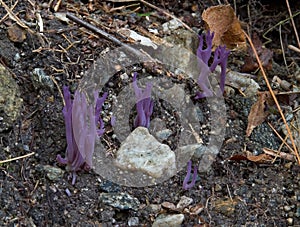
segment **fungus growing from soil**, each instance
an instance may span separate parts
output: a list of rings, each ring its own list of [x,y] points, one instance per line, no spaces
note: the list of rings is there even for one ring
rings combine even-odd
[[[187,173],[184,179],[183,184],[183,188],[184,190],[188,190],[192,188],[195,185],[197,177],[197,166],[195,165],[193,170],[193,174],[191,182],[188,184],[189,181],[191,176],[192,165],[192,161],[190,160],[189,159],[187,166]]]
[[[85,94],[78,91],[78,89],[75,93],[73,102],[68,86],[64,86],[63,91],[65,103],[63,110],[64,120],[65,120],[66,134],[67,145],[65,158],[62,158],[61,155],[57,155],[57,161],[61,164],[67,165],[67,169],[70,173],[70,177],[72,178],[72,183],[74,186],[76,179],[76,173],[80,170],[89,170],[92,166],[92,158],[96,139],[104,134],[104,123],[100,116],[102,106],[107,96],[106,92],[100,99],[97,92],[94,93],[94,97],[96,101],[95,107],[88,104]]]
[[[226,46],[218,46],[215,51],[213,61],[209,67],[209,60],[212,54],[212,42],[214,37],[214,33],[210,33],[209,30],[205,36],[204,34],[199,37],[199,45],[197,51],[198,65],[201,70],[200,74],[197,81],[198,86],[202,89],[202,92],[197,92],[195,99],[207,97],[211,97],[214,95],[213,91],[210,87],[210,83],[208,77],[214,71],[219,64],[221,69],[219,82],[220,86],[220,91],[217,95],[219,96],[223,94],[225,85],[226,71],[227,61],[230,51],[226,50]],[[204,36],[206,41],[206,47],[204,50]]]
[[[135,71],[132,84],[133,86],[136,98],[136,107],[137,115],[134,120],[134,128],[141,126],[144,127],[149,128],[150,124],[150,118],[153,112],[153,107],[154,103],[152,99],[151,98],[151,93],[152,85],[151,83],[147,83],[144,91],[140,88],[138,87],[137,82],[137,74]]]

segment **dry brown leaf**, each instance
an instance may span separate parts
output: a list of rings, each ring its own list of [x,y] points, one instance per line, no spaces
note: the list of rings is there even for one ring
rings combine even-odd
[[[268,108],[272,102],[273,100],[269,92],[259,92],[258,95],[258,100],[252,106],[250,112],[248,116],[248,124],[246,132],[247,137],[249,137],[251,134],[254,128],[261,124],[266,118],[269,114]]]
[[[237,154],[238,155],[233,155],[233,156],[229,158],[229,160],[238,162],[248,160],[246,156],[245,155]]]
[[[249,161],[261,164],[262,163],[270,163],[272,161],[272,157],[267,154],[261,154],[256,156],[251,154],[250,152],[247,152],[247,155],[243,155],[239,154],[233,156],[229,158],[229,160],[238,162],[243,161]]]
[[[227,48],[232,49],[236,48],[239,49],[246,49],[246,40],[239,21],[236,16],[233,9],[230,5],[217,5],[219,6],[214,6],[207,9],[202,13],[202,19],[205,21],[207,29],[215,33],[214,39],[213,40],[213,44],[214,48],[220,45],[226,45]]]
[[[257,163],[269,163],[273,160],[272,157],[266,154],[261,154],[256,156],[254,155],[247,155],[247,159],[250,161]]]

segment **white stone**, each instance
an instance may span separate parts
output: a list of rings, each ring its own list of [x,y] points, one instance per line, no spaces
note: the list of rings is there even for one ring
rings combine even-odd
[[[190,205],[193,201],[193,199],[189,197],[183,196],[180,198],[180,200],[176,206],[176,208],[180,209],[181,210],[182,210]]]
[[[184,215],[182,214],[177,214],[173,215],[162,215],[158,216],[156,220],[154,222],[152,226],[153,227],[164,227],[169,226],[176,227],[180,227],[184,219]]]
[[[176,172],[176,166],[175,153],[171,150],[169,146],[159,143],[149,132],[147,128],[142,127],[138,127],[131,133],[121,145],[120,149],[117,152],[116,157],[115,164],[122,169],[130,171],[141,171],[149,176],[155,178],[159,178],[164,175],[173,176]]]

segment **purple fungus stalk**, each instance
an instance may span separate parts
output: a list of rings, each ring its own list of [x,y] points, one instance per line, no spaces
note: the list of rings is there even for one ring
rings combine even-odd
[[[136,98],[136,106],[137,116],[135,117],[134,124],[134,128],[141,126],[144,127],[149,128],[150,124],[150,118],[153,112],[153,108],[154,104],[153,100],[151,98],[151,94],[152,84],[148,82],[144,91],[140,88],[138,87],[137,82],[137,74],[135,71],[132,84],[133,86]]]
[[[203,35],[199,36],[199,45],[197,50],[198,64],[201,71],[197,81],[198,86],[202,89],[202,92],[197,92],[196,99],[207,97],[212,97],[214,92],[210,89],[210,85],[208,77],[210,73],[215,71],[218,64],[221,68],[220,79],[220,94],[216,95],[222,95],[224,91],[225,86],[226,72],[227,61],[230,51],[226,50],[226,46],[220,46],[215,49],[213,61],[209,67],[209,60],[212,54],[212,42],[214,37],[214,33],[210,33],[209,30],[206,35]],[[204,50],[204,36],[206,41],[206,47]]]
[[[187,174],[184,179],[183,184],[183,188],[184,190],[188,190],[192,188],[195,185],[197,177],[197,166],[194,166],[193,172],[193,176],[191,181],[192,182],[188,183],[190,179],[191,175],[192,166],[192,162],[193,161],[189,160],[187,166]]]
[[[76,173],[81,170],[89,170],[92,166],[92,158],[94,150],[95,143],[97,136],[101,136],[104,129],[103,121],[98,114],[101,110],[102,105],[107,95],[108,94],[104,94],[101,98],[96,97],[96,103],[95,107],[88,105],[85,95],[77,90],[74,96],[74,100],[72,101],[70,92],[68,87],[64,85],[63,91],[64,95],[65,105],[63,109],[63,113],[65,122],[66,134],[67,145],[65,158],[62,158],[61,155],[57,155],[57,161],[61,164],[67,165],[67,169],[70,173],[70,177],[72,178],[72,184],[74,185],[77,177]],[[99,124],[101,132],[99,135],[98,128]]]

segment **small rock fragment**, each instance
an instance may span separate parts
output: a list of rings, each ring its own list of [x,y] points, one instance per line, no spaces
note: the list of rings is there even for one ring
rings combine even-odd
[[[61,169],[60,168],[49,165],[38,165],[37,168],[37,170],[39,170],[45,173],[48,179],[52,181],[56,181],[60,179],[59,178],[63,177],[64,171]]]
[[[164,33],[166,33],[166,32],[175,30],[180,27],[182,27],[182,23],[180,23],[177,19],[173,19],[163,24],[162,25]]]
[[[20,93],[18,85],[14,79],[13,80],[13,75],[2,65],[0,63],[0,132],[7,130],[12,127],[12,126],[15,120],[16,121],[20,114],[20,109],[22,105],[23,101],[20,97]]]
[[[159,215],[154,222],[152,226],[153,227],[164,227],[169,226],[176,227],[180,227],[184,219],[184,215],[182,214],[177,214],[173,215]]]
[[[176,206],[177,209],[182,210],[190,205],[193,201],[193,199],[185,196],[182,196],[180,200]]]
[[[13,24],[15,25],[10,26],[7,31],[8,33],[8,37],[12,42],[21,43],[26,39],[26,31],[18,25],[17,24]]]
[[[42,87],[48,87],[52,90],[54,86],[53,82],[50,76],[48,76],[42,68],[36,68],[33,70],[32,77],[32,81],[35,88],[38,89]]]
[[[287,218],[287,221],[288,225],[293,225],[293,218]]]
[[[139,224],[139,218],[137,217],[132,217],[128,219],[128,226],[138,226]]]
[[[116,165],[125,170],[136,171],[140,171],[154,178],[160,178],[164,175],[173,176],[176,172],[175,154],[167,145],[159,143],[149,132],[146,128],[142,127],[138,127],[131,133],[123,143],[117,153],[116,158]]]
[[[166,208],[171,210],[175,210],[175,205],[173,203],[169,202],[164,202],[161,204],[163,208]]]
[[[189,214],[196,215],[197,215],[201,213],[204,209],[204,205],[202,204],[198,204],[190,208],[189,212],[191,213]]]
[[[110,206],[115,207],[122,210],[127,210],[131,209],[134,210],[138,210],[140,203],[138,199],[129,195],[129,194],[121,192],[122,193],[101,193],[99,199],[100,202]]]

